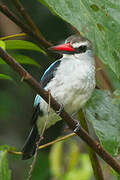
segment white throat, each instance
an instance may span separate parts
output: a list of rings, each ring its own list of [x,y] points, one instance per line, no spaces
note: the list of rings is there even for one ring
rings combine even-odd
[[[94,55],[92,51],[90,50],[88,50],[84,53],[80,53],[76,54],[78,53],[71,55],[67,54],[63,54],[63,58],[61,60],[63,61],[67,59],[69,61],[68,59],[74,59],[74,61],[78,60],[79,62],[87,65],[87,63],[89,67],[90,64],[94,66],[95,64],[94,59]]]

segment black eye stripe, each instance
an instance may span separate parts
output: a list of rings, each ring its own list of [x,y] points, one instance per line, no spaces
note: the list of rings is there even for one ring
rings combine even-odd
[[[75,48],[75,52],[77,53],[81,53],[86,52],[87,48],[87,46],[83,45],[82,44],[79,48]]]

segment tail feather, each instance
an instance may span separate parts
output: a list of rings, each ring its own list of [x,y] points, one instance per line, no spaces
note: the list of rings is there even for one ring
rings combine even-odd
[[[22,154],[22,159],[25,160],[30,158],[34,155],[36,148],[36,143],[39,139],[39,136],[38,131],[36,125],[34,125],[33,128],[32,128],[30,133],[26,141],[24,147],[23,145]]]

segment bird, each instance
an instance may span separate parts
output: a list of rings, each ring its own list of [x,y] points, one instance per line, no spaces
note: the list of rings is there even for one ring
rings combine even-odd
[[[79,109],[84,107],[84,106],[91,96],[96,84],[95,79],[95,67],[94,52],[93,47],[91,41],[84,37],[79,34],[75,34],[70,36],[66,39],[64,43],[54,46],[50,47],[49,50],[62,54],[62,58],[59,59],[52,63],[44,73],[40,81],[40,85],[46,90],[50,92],[51,94],[60,105],[61,103],[61,107],[64,107],[64,110],[71,115],[79,110]],[[39,94],[37,94],[34,101],[34,110],[32,118],[32,127],[29,135],[23,147],[22,152],[22,158],[23,160],[31,158],[34,154],[36,150],[37,143],[43,130],[44,126],[47,130],[49,128],[57,122],[61,120],[61,118],[51,107],[48,115],[48,104],[41,98]],[[44,125],[46,120],[46,126]]]

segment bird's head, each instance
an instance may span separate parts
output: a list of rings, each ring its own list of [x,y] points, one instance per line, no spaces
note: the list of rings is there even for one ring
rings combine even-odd
[[[85,54],[88,55],[93,56],[93,49],[92,44],[87,38],[83,37],[80,35],[73,35],[71,36],[66,39],[64,44],[62,44],[55,46],[50,47],[49,50],[52,50],[59,53],[64,54],[75,55],[77,56]]]

